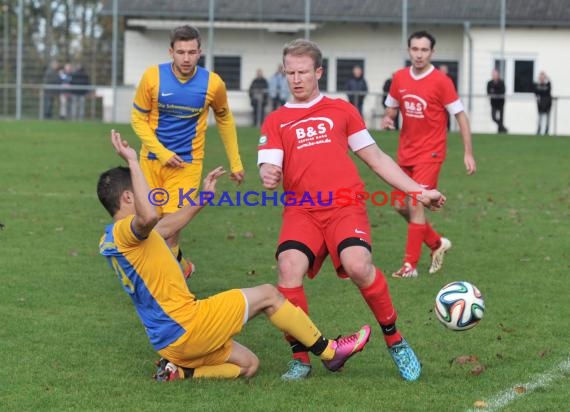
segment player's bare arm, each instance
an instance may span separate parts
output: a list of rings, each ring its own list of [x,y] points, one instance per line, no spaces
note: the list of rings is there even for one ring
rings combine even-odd
[[[157,224],[159,217],[154,206],[148,201],[147,197],[150,190],[142,171],[138,162],[136,151],[129,146],[128,142],[122,139],[119,132],[112,130],[111,135],[112,144],[118,155],[126,161],[129,167],[132,181],[132,192],[125,192],[123,196],[127,196],[129,202],[134,202],[135,212],[135,216],[132,223],[134,231],[141,237],[146,237]]]
[[[155,229],[162,237],[166,239],[179,231],[187,225],[200,211],[204,206],[204,204],[195,204],[197,205],[188,204],[176,212],[164,215],[162,219],[156,224]],[[219,178],[227,172],[220,166],[209,172],[203,181],[202,192],[206,192],[215,193],[216,185]]]
[[[468,175],[473,175],[476,171],[476,163],[473,154],[472,144],[472,140],[469,122],[467,115],[463,112],[461,112],[456,114],[456,119],[458,123],[464,146],[464,162],[466,170]]]
[[[260,175],[264,189],[273,190],[277,188],[281,182],[282,176],[282,168],[278,166],[268,163],[263,163],[260,167]]]
[[[396,117],[398,114],[398,109],[396,108],[387,107],[385,110],[385,114],[381,122],[381,129],[386,129],[395,130],[395,125],[394,121]]]
[[[445,198],[438,190],[425,190],[412,179],[404,173],[394,160],[380,149],[376,144],[372,144],[354,153],[361,159],[382,179],[389,184],[404,192],[415,196],[416,199],[432,210],[436,210],[442,207],[445,202]]]

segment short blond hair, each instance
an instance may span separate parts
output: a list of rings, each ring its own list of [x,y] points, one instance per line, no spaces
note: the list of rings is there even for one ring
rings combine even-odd
[[[284,62],[287,55],[300,56],[307,56],[311,57],[314,62],[314,68],[317,69],[322,67],[322,53],[318,45],[314,42],[309,40],[303,39],[296,39],[284,45],[283,51],[283,60]]]

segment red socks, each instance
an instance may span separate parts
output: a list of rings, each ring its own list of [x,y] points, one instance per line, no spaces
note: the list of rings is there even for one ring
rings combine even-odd
[[[425,227],[424,237],[424,241],[426,244],[432,251],[437,249],[441,244],[441,237],[432,227],[428,222],[426,222]]]
[[[395,326],[397,315],[392,303],[386,279],[380,269],[376,268],[376,274],[374,282],[369,286],[360,290],[361,294],[373,313],[383,330],[384,334],[384,338],[388,346],[398,343],[402,338]]]
[[[408,231],[406,247],[405,252],[404,262],[409,262],[415,269],[416,267],[421,255],[421,250],[424,239],[424,235],[426,227],[426,224],[408,223]]]

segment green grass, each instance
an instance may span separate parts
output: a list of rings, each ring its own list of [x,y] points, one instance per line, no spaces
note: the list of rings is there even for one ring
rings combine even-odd
[[[479,172],[470,178],[464,174],[460,137],[451,135],[449,155],[439,183],[449,200],[444,211],[431,215],[434,226],[454,242],[441,274],[427,275],[428,253],[424,250],[418,280],[387,279],[399,314],[399,326],[422,360],[424,371],[419,383],[405,383],[399,378],[376,326],[368,348],[350,362],[341,374],[329,374],[315,360],[314,377],[302,383],[284,383],[279,380],[289,358],[288,349],[279,332],[263,317],[253,320],[237,339],[258,354],[262,363],[257,377],[248,381],[191,381],[160,385],[150,380],[156,359],[132,305],[97,249],[98,240],[109,219],[94,193],[99,172],[122,163],[108,143],[109,124],[28,122],[2,122],[0,136],[3,159],[0,165],[0,222],[6,226],[0,233],[0,359],[0,402],[3,410],[164,410],[185,407],[192,410],[318,410],[459,411],[471,408],[476,400],[485,399],[547,371],[570,358],[569,252],[570,186],[570,138],[475,135],[474,143]],[[206,209],[183,233],[182,246],[199,267],[190,287],[200,298],[229,288],[276,282],[274,251],[280,223],[280,207],[227,207]],[[316,280],[306,282],[312,317],[327,336],[348,332],[374,320],[355,287],[336,278],[329,263]],[[473,331],[454,333],[440,326],[432,313],[433,299],[442,284],[459,279],[474,282],[485,295],[487,309],[483,320]],[[374,262],[388,274],[400,265],[407,226],[389,207],[370,207],[369,213],[374,230]],[[506,411],[562,410],[570,401],[567,370],[564,377],[509,404]],[[248,180],[242,190],[261,190],[255,166],[257,130],[240,129],[240,143]],[[208,137],[206,168],[227,163],[214,127]],[[451,362],[460,355],[475,355],[486,370],[477,376],[471,374],[472,364],[460,365]],[[383,150],[395,154],[397,134],[383,132],[374,134]],[[361,170],[369,191],[389,189],[362,166]],[[128,125],[115,125],[137,148],[138,142]],[[219,190],[236,190],[228,180],[222,181]]]

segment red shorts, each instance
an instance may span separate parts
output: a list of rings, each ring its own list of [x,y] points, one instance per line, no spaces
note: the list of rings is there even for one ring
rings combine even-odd
[[[421,163],[411,166],[400,166],[403,171],[410,177],[418,183],[422,188],[427,189],[436,189],[438,184],[438,179],[442,163]]]
[[[330,255],[338,276],[347,277],[340,261],[340,253],[345,247],[358,245],[371,249],[371,231],[365,206],[350,205],[348,206],[315,211],[299,207],[285,207],[283,214],[283,220],[279,238],[277,255],[284,250],[293,249],[299,250],[307,254],[310,261],[308,276],[313,279],[318,273],[327,255]],[[311,252],[314,259],[311,263]]]

